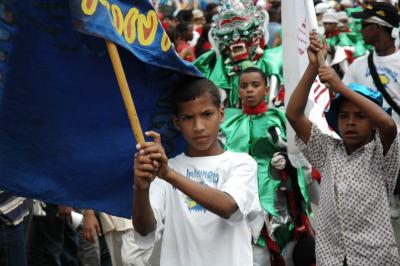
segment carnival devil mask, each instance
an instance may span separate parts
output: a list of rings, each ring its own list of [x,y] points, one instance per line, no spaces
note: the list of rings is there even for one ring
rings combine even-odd
[[[256,61],[261,56],[264,51],[265,44],[268,40],[268,32],[266,29],[269,19],[268,13],[265,11],[257,11],[251,0],[244,0],[233,3],[229,0],[222,0],[218,10],[218,14],[213,17],[214,22],[211,31],[211,39],[212,37],[216,49],[218,49],[219,53],[228,57],[230,62],[234,64],[243,60]]]

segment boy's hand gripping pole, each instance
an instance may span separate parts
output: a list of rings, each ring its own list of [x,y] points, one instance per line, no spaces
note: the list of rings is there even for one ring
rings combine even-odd
[[[145,142],[144,137],[140,124],[136,110],[129,88],[128,84],[123,68],[117,48],[115,44],[107,40],[106,39],[106,44],[112,63],[117,79],[119,86],[120,90],[124,103],[129,119],[134,135],[135,139],[138,144]]]

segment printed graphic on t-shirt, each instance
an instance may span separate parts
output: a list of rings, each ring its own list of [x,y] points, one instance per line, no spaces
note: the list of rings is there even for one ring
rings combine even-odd
[[[205,186],[216,187],[219,181],[219,173],[216,171],[207,170],[191,168],[187,168],[186,171],[186,177],[191,180],[197,182],[197,183]],[[184,200],[188,207],[189,212],[206,212],[206,209],[202,206],[187,196],[185,194],[184,199]]]
[[[214,186],[218,184],[219,178],[219,173],[214,171],[198,169],[187,169],[186,172],[186,177],[194,181],[199,183],[203,182]]]
[[[391,81],[395,83],[399,82],[398,81],[398,73],[392,70],[387,67],[378,66],[377,69],[381,83],[385,86],[389,84]],[[371,72],[370,72],[369,68],[365,69],[367,70],[365,77],[367,77],[371,76]]]
[[[189,212],[206,212],[206,209],[202,206],[187,196],[185,194],[185,198],[184,200],[188,207]]]

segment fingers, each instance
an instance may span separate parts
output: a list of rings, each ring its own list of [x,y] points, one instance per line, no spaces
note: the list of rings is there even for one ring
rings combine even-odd
[[[158,144],[161,144],[161,138],[160,134],[154,131],[149,131],[145,132],[145,135],[153,138],[154,138],[154,142]]]
[[[162,147],[163,146],[161,146],[157,144],[156,145],[152,145],[147,147],[143,147],[139,150],[139,154],[146,155],[148,155],[152,153],[164,153],[164,151]]]
[[[310,49],[314,52],[318,52],[320,50],[321,46],[320,38],[319,37],[318,33],[314,32],[311,32],[309,37],[310,43]]]
[[[330,67],[326,66],[321,66],[318,70],[320,79],[324,81],[327,81],[335,77],[336,75],[335,71]]]
[[[95,238],[92,229],[85,229],[84,232],[84,237],[88,242],[95,243]]]
[[[157,171],[157,169],[154,165],[152,161],[151,163],[142,163],[135,166],[135,169],[145,172],[150,172],[152,173]]]
[[[157,162],[159,164],[163,162],[167,162],[168,158],[166,157],[164,153],[153,153],[149,154],[150,159],[154,161],[152,162]]]
[[[96,223],[95,226],[96,234],[99,236],[101,236],[101,229],[99,223]]]
[[[135,171],[135,177],[147,179],[155,177],[158,171],[159,167],[159,163],[144,155],[138,155],[135,161],[135,167],[134,165]]]

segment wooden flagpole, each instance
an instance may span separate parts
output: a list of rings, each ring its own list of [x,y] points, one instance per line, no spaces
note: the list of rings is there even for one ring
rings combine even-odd
[[[134,135],[136,142],[140,144],[145,142],[144,137],[136,110],[129,88],[128,84],[123,68],[117,48],[115,44],[107,40],[106,39],[106,44],[112,63],[117,79],[119,86],[120,90],[124,103],[129,119]]]

